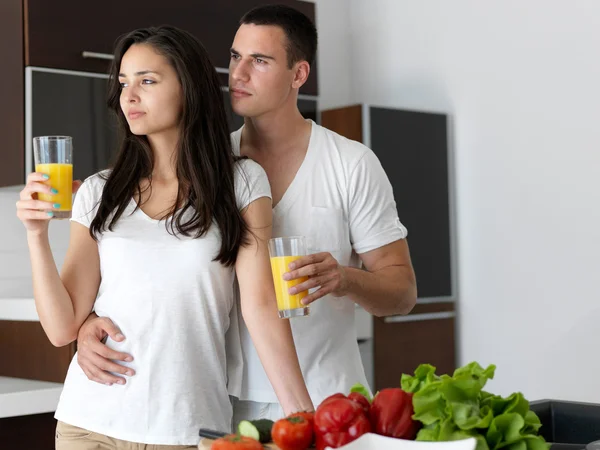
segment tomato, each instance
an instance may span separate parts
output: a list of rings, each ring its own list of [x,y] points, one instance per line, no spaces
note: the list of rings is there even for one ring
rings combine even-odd
[[[312,422],[301,415],[295,414],[275,422],[271,432],[274,443],[282,450],[305,450],[312,444],[313,438],[313,427]]]
[[[299,416],[304,418],[306,420],[311,424],[311,428],[314,424],[314,412],[310,412],[303,411],[299,412],[296,412],[287,417],[295,417]]]
[[[256,440],[248,437],[244,437],[237,435],[229,435],[222,438],[220,438],[214,441],[211,446],[211,450],[263,450],[263,446]]]
[[[310,423],[310,426],[313,431],[313,438],[311,442],[311,447],[313,446],[315,442],[314,437],[314,418],[315,412],[308,412],[304,411],[300,412],[294,413],[287,417],[295,417],[300,416],[302,417]]]

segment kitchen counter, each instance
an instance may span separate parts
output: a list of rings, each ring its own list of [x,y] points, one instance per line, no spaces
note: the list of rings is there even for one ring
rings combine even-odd
[[[40,321],[35,306],[35,302],[33,298],[0,298],[0,320],[31,321]]]
[[[0,377],[0,418],[13,417],[44,413],[55,412],[63,385],[59,383],[55,383],[29,380],[7,377]]]

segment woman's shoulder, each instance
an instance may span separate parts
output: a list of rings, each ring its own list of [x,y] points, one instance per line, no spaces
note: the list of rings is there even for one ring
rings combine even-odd
[[[111,171],[112,170],[108,169],[96,173],[86,178],[83,182],[80,188],[80,192],[86,192],[87,195],[93,197],[100,197],[102,193],[104,186],[110,175]]]

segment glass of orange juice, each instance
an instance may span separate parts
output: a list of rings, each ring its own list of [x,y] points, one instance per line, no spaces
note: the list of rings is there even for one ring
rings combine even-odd
[[[42,193],[38,193],[38,199],[60,205],[58,209],[54,211],[54,218],[61,219],[66,219],[71,217],[72,202],[72,188],[73,176],[72,153],[72,137],[68,136],[44,136],[40,137],[34,137],[33,142],[34,151],[35,171],[41,173],[46,174],[50,177],[45,183],[54,189],[59,192],[55,195]]]
[[[288,289],[306,281],[309,277],[304,277],[289,281],[283,280],[283,275],[289,271],[289,264],[294,261],[306,255],[305,237],[301,236],[294,236],[292,237],[281,237],[270,239],[269,244],[269,249],[272,272],[277,300],[278,309],[280,318],[288,318],[309,315],[309,307],[301,303],[301,300],[308,295],[308,290],[292,295],[288,294]]]

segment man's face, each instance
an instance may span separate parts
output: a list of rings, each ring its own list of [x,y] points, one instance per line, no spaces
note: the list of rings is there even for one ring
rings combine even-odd
[[[280,27],[245,24],[240,26],[236,34],[232,45],[229,69],[229,87],[233,111],[243,117],[257,117],[276,110],[286,103],[293,90],[292,84],[294,80],[295,65],[291,70],[288,66],[286,47],[287,39],[284,32]]]

